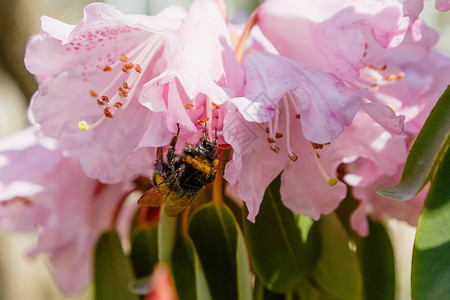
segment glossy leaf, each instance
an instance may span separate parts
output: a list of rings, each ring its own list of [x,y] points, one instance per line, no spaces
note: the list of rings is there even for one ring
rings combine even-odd
[[[130,256],[132,262],[135,275],[138,278],[149,276],[152,272],[154,267],[158,261],[157,236],[157,225],[155,224],[147,225],[136,228],[133,240],[132,241],[132,246]]]
[[[116,300],[138,300],[137,296],[132,293],[128,288],[130,282],[132,277],[130,267],[127,258],[123,252],[119,238],[115,230],[111,230],[104,233],[100,238],[95,249],[94,266],[95,300]]]
[[[302,239],[302,235],[298,226],[296,218],[293,213],[282,204],[280,198],[280,176],[278,176],[270,185],[266,191],[255,224],[245,219],[244,228],[248,247],[252,260],[255,272],[258,277],[268,289],[281,294],[286,293],[298,287],[302,280],[306,278],[308,269],[307,262],[312,260],[307,255]]]
[[[369,220],[369,235],[364,238],[360,238],[357,251],[359,255],[361,263],[362,273],[364,281],[364,299],[369,300],[390,300],[394,299],[395,293],[395,269],[393,248],[388,233],[382,224],[373,222]]]
[[[408,200],[414,197],[424,186],[435,172],[436,167],[439,163],[447,149],[449,145],[450,121],[450,87],[448,87],[439,100],[431,112],[416,139],[410,151],[403,171],[401,181],[396,186],[388,188],[381,189],[377,192],[383,196],[398,200]]]
[[[412,292],[414,299],[448,299],[450,292],[450,151],[447,151],[438,169],[430,187],[418,225],[413,255]]]
[[[246,247],[245,240],[242,233],[238,227],[237,232],[238,232],[237,239],[236,253],[237,271],[237,277],[238,299],[241,300],[252,300],[252,287],[250,275],[251,273],[249,262],[248,252]]]
[[[239,250],[238,246],[241,248],[245,245],[238,245],[238,234],[239,227],[231,211],[225,205],[212,203],[208,203],[197,210],[192,217],[189,226],[189,233],[194,243],[209,286],[213,299],[238,299],[239,295],[247,292],[245,287],[238,288],[238,273],[237,261],[242,262],[242,258],[237,259],[236,255]],[[243,284],[246,280],[239,275],[240,279],[239,283]]]
[[[330,297],[340,299],[362,299],[362,278],[360,266],[358,258],[355,252],[350,249],[350,239],[343,226],[336,214],[330,214],[332,215],[322,216],[318,223],[319,230],[322,237],[322,251],[317,265],[312,274],[312,278],[322,292]]]
[[[178,295],[180,300],[196,300],[196,282],[195,257],[196,255],[192,246],[192,242],[188,240],[188,237],[183,236],[179,236],[176,241],[173,251],[172,258],[172,272],[174,280]]]

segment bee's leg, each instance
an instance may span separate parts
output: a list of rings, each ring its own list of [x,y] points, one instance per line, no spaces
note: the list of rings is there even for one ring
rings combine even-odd
[[[172,139],[170,145],[170,147],[167,152],[167,161],[169,165],[173,160],[175,156],[175,147],[177,143],[178,138],[180,130],[179,123],[177,123],[177,133]]]
[[[214,142],[218,143],[217,142],[218,138],[218,134],[217,125],[215,128],[215,135]]]

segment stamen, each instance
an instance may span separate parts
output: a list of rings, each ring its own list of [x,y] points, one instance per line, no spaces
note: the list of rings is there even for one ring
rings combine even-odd
[[[314,149],[322,149],[323,148],[323,144],[320,144],[311,142],[311,146],[312,145]]]
[[[276,138],[282,138],[283,136],[283,134],[279,132],[278,131],[275,135]]]
[[[194,105],[192,104],[188,104],[190,103],[186,104],[185,109],[190,109],[194,108]]]
[[[285,117],[286,125],[286,142],[288,154],[289,158],[294,162],[298,159],[298,156],[291,150],[290,139],[290,115],[289,104],[287,98],[289,95],[290,94],[286,93],[285,94],[283,97],[283,102],[285,106],[285,110],[286,118]]]
[[[203,119],[197,121],[197,124],[204,124],[205,123],[210,119],[207,117]]]
[[[116,111],[120,108],[125,109],[134,95],[135,91],[130,88],[137,85],[142,78],[137,74],[142,72],[142,67],[138,64],[131,63],[128,56],[122,55],[118,60],[110,65],[105,65],[103,71],[107,71],[120,70],[120,63],[125,63],[122,67],[122,71],[129,75],[125,81],[123,77],[126,76],[120,71],[116,73],[116,77],[109,81],[109,83],[99,94],[103,95],[97,100],[97,104],[102,105],[105,107],[100,118],[92,124],[89,124],[85,121],[79,121],[78,127],[83,130],[96,128],[98,126],[107,118],[113,118]],[[128,54],[134,61],[138,61],[146,67],[153,58],[155,53],[159,50],[164,41],[162,37],[150,38],[131,50]],[[98,94],[92,90],[88,93],[93,97],[98,98]],[[134,69],[137,73],[129,74],[129,71]],[[115,104],[112,106],[107,106],[110,101]],[[117,94],[113,92],[117,88]],[[110,95],[111,99],[106,96]]]
[[[108,118],[113,118],[113,114],[110,112],[109,108],[105,108],[104,111],[104,115]]]
[[[322,176],[327,182],[327,183],[330,187],[335,186],[338,182],[337,178],[333,178],[328,175],[320,162],[317,154],[311,144],[311,153],[318,169]]]
[[[270,134],[268,133],[270,133],[269,127],[266,127],[266,133]]]
[[[78,125],[78,127],[82,130],[94,129],[95,128],[99,126],[106,118],[107,117],[103,116],[101,118],[94,123],[90,125],[85,121],[84,120],[79,122]]]
[[[216,109],[220,109],[220,106],[217,104],[213,102],[211,102],[212,106]]]
[[[278,153],[280,149],[280,148],[276,146],[272,146],[272,144],[270,147],[272,151],[275,151],[273,152]]]
[[[267,139],[269,143],[275,143],[275,140],[273,138],[269,137]]]
[[[139,64],[136,64],[135,69],[136,72],[141,73],[142,71],[142,69]]]
[[[292,154],[288,154],[288,157],[294,162],[298,160],[298,157],[293,151]]]

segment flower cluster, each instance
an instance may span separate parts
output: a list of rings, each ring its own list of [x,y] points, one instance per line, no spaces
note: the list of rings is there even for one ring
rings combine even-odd
[[[179,145],[196,143],[206,125],[209,136],[217,130],[219,147],[232,149],[232,156],[224,169],[224,177],[248,207],[250,221],[255,221],[266,188],[281,173],[281,201],[295,213],[316,219],[335,210],[350,190],[361,203],[351,217],[352,228],[362,235],[368,234],[367,213],[378,219],[396,217],[415,224],[421,208],[421,196],[404,203],[394,203],[375,194],[378,188],[394,184],[400,173],[412,141],[450,78],[450,59],[432,49],[438,38],[437,33],[423,24],[412,23],[418,15],[417,10],[408,18],[397,1],[346,0],[332,3],[324,0],[312,1],[266,0],[249,18],[247,24],[229,24],[223,6],[212,0],[195,0],[187,11],[179,7],[171,7],[154,16],[123,14],[110,5],[97,3],[86,6],[83,20],[75,26],[42,16],[42,32],[32,38],[26,48],[25,65],[38,79],[39,87],[28,109],[32,127],[3,141],[0,146],[0,225],[14,231],[27,231],[40,227],[38,244],[33,252],[45,252],[49,254],[61,288],[68,293],[77,293],[90,279],[90,263],[92,251],[99,234],[113,222],[124,198],[136,188],[131,183],[139,176],[150,176],[158,147],[166,147],[180,126]],[[420,26],[420,37],[413,30]]]

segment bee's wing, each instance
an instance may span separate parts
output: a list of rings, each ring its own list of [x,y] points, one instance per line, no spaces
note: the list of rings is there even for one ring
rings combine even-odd
[[[159,191],[157,187],[153,187],[146,192],[141,196],[137,202],[138,206],[150,206],[157,207],[161,206],[164,201],[165,196],[164,195],[161,191]]]
[[[174,217],[181,213],[185,210],[190,206],[191,206],[194,199],[194,197],[186,195],[180,197],[180,196],[175,195],[171,194],[170,197],[168,197],[164,207],[164,212],[167,216],[172,217]]]

